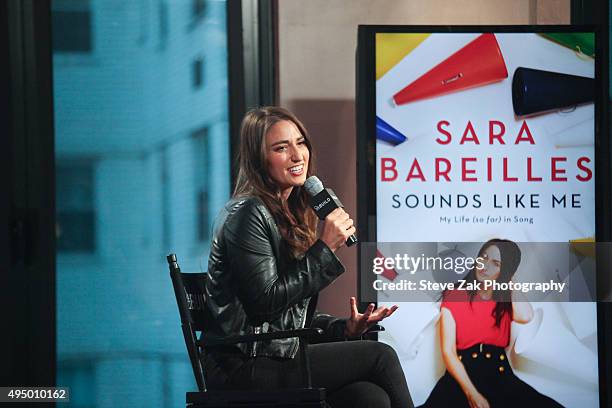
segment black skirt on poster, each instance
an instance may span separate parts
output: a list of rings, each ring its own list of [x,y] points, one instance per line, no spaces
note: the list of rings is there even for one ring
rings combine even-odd
[[[504,348],[495,346],[480,344],[457,352],[472,382],[476,388],[487,400],[492,408],[505,407],[537,407],[542,408],[551,407],[558,408],[563,406],[551,398],[540,393],[516,376],[511,368]],[[436,384],[427,400],[421,408],[465,407],[469,408],[469,404],[466,396],[455,379],[446,371]]]

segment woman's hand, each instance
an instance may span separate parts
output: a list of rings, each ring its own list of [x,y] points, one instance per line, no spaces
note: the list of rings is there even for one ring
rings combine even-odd
[[[490,408],[490,406],[488,402],[484,397],[483,395],[476,391],[474,391],[470,393],[466,394],[470,408]]]
[[[350,319],[347,321],[345,335],[350,338],[359,337],[371,327],[392,314],[397,310],[398,306],[395,305],[390,308],[384,307],[380,307],[374,310],[374,304],[370,304],[363,314],[359,313],[357,307],[357,303],[355,297],[350,297],[351,315]]]
[[[344,245],[349,236],[357,231],[353,225],[353,221],[345,211],[341,208],[336,208],[325,218],[320,239],[334,252],[343,245]]]

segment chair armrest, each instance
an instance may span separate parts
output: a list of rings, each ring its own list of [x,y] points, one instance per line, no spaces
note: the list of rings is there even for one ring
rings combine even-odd
[[[385,329],[382,325],[378,325],[378,324],[369,328],[364,334],[367,334],[376,332],[380,332],[385,331]]]
[[[302,329],[279,331],[266,333],[232,336],[222,338],[216,337],[212,337],[208,338],[204,336],[197,342],[201,346],[206,347],[227,345],[231,345],[241,343],[249,343],[266,340],[292,338],[298,337],[299,338],[310,338],[322,335],[323,334],[323,330],[319,328],[304,328]]]
[[[371,327],[364,333],[358,338],[362,340],[374,339],[375,334],[385,331],[385,328],[381,325],[378,325],[378,324]]]

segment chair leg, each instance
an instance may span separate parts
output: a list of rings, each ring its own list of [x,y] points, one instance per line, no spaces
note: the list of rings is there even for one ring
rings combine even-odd
[[[311,370],[310,363],[307,351],[308,341],[304,338],[299,338],[299,345],[300,353],[302,361],[302,371],[304,383],[306,388],[312,388]]]

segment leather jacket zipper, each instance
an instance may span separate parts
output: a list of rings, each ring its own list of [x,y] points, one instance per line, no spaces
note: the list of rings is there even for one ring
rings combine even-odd
[[[304,307],[302,310],[302,314],[300,317],[300,324],[298,328],[304,328],[306,318],[308,309],[309,301],[310,303],[310,298],[308,298],[305,303]],[[299,347],[300,339],[296,338],[297,341],[294,344],[291,354],[290,353],[290,358],[294,358],[297,353]]]
[[[257,341],[252,342],[250,357],[256,357],[256,351]],[[253,333],[256,334],[260,334],[261,332],[261,327],[259,326],[255,326],[253,329]]]

